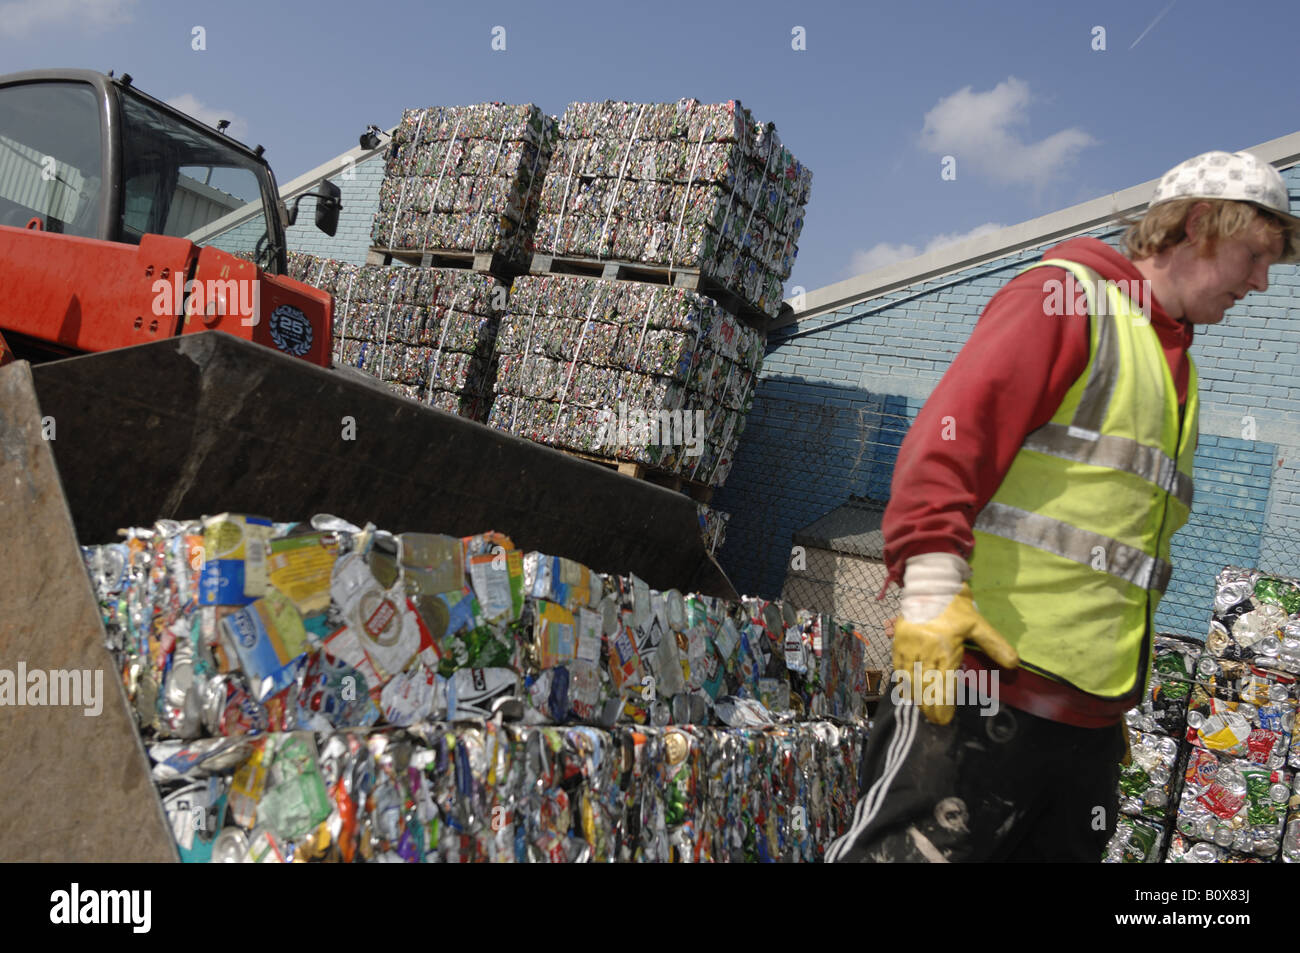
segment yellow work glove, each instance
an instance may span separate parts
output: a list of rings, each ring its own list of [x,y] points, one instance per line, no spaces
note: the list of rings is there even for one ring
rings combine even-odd
[[[945,725],[951,722],[955,713],[955,677],[949,674],[957,671],[962,664],[966,642],[971,642],[1003,668],[1017,668],[1019,663],[1018,654],[975,608],[969,585],[963,582],[961,588],[938,616],[926,622],[909,622],[903,616],[894,620],[893,664],[900,679],[901,698],[919,703],[927,696],[923,689],[931,679],[941,678],[943,702],[939,704],[920,704],[922,713],[932,724]],[[914,684],[918,664],[920,668],[921,684]]]
[[[1120,728],[1123,736],[1124,744],[1124,754],[1119,764],[1123,767],[1130,767],[1132,764],[1132,756],[1130,736],[1127,726],[1121,723]]]

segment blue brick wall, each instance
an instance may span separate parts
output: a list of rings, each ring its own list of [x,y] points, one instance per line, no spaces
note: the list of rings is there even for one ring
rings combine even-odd
[[[905,397],[870,394],[841,383],[809,386],[799,377],[765,377],[737,451],[736,461],[727,484],[715,497],[714,505],[731,514],[723,563],[742,592],[778,594],[791,553],[793,534],[854,496],[885,499],[893,467],[907,424],[920,409],[920,402]],[[738,566],[748,573],[742,578]]]
[[[378,207],[380,189],[384,173],[383,150],[329,180],[342,189],[341,199],[343,206],[336,235],[332,238],[317,230],[314,223],[315,203],[312,199],[303,200],[297,223],[287,231],[288,250],[338,259],[355,264],[364,264],[369,247],[374,214]]]
[[[251,257],[256,248],[258,241],[265,233],[265,222],[263,217],[259,215],[249,219],[237,226],[221,233],[214,237],[210,242],[223,250]]]
[[[364,264],[369,250],[373,217],[378,207],[380,189],[385,171],[382,151],[343,171],[329,180],[340,188],[342,207],[335,236],[330,237],[315,227],[316,200],[310,198],[302,200],[296,224],[285,230],[288,250],[343,260],[356,264]],[[214,243],[227,250],[252,252],[263,231],[261,218],[253,218],[215,237]]]
[[[740,591],[776,597],[784,579],[794,532],[857,494],[885,500],[897,443],[968,336],[988,299],[1026,264],[1039,259],[1051,242],[941,278],[918,283],[774,333],[757,390],[754,414],[742,438],[727,485],[715,495],[715,505],[733,514],[720,560]],[[1166,628],[1202,638],[1208,620],[1214,575],[1229,562],[1300,576],[1300,372],[1300,270],[1291,265],[1273,267],[1269,292],[1250,295],[1221,325],[1198,329],[1192,353],[1201,372],[1201,445],[1196,458],[1197,493],[1190,524],[1174,541],[1175,576],[1157,619]],[[1118,247],[1123,228],[1111,224],[1088,233]],[[1300,166],[1282,172],[1293,195],[1300,193]]]
[[[1275,451],[1273,444],[1202,432],[1195,457],[1195,493],[1190,521],[1171,541],[1171,558],[1174,570],[1169,587],[1156,615],[1158,629],[1196,638],[1205,638],[1213,599],[1214,577],[1227,565],[1253,567],[1260,566],[1261,545]]]

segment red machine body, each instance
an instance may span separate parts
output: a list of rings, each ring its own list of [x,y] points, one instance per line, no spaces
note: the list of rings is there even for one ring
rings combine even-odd
[[[137,246],[0,225],[0,335],[8,333],[68,354],[103,351],[145,343],[178,334],[217,330],[278,349],[322,367],[331,366],[332,298],[326,293],[291,278],[267,274],[250,262],[212,247],[201,247],[185,239],[147,234]]]

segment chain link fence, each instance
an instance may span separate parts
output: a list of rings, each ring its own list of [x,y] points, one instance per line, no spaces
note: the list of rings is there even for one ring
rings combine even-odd
[[[1174,538],[1172,546],[1173,577],[1157,616],[1159,630],[1203,640],[1207,633],[1213,605],[1216,575],[1227,566],[1258,570],[1263,573],[1293,579],[1300,578],[1300,528],[1266,520],[1263,514],[1245,514],[1232,517],[1199,512],[1195,503],[1188,523]]]
[[[740,591],[776,598],[853,623],[866,641],[867,667],[889,672],[891,651],[885,624],[898,613],[897,589],[877,600],[885,578],[881,522],[897,452],[915,411],[905,398],[875,396],[847,387],[819,386],[817,401],[782,396],[782,382],[768,379],[757,396],[727,484],[714,498],[714,505],[730,514],[726,543],[718,558]]]
[[[1271,525],[1266,528],[1261,540],[1261,548],[1257,568],[1264,572],[1293,579],[1300,579],[1300,526],[1288,526],[1282,529]]]
[[[883,600],[876,599],[888,576],[883,559],[883,535],[880,528],[885,506],[877,500],[853,499],[794,535],[791,563],[782,592],[782,598],[797,606],[812,608],[841,620],[852,621],[867,641],[868,667],[890,671],[890,647],[885,624],[899,612],[897,587],[892,587]]]

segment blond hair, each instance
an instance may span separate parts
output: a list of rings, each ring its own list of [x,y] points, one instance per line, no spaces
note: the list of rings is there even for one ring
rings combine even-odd
[[[1124,249],[1131,260],[1139,260],[1151,257],[1187,239],[1186,224],[1193,207],[1200,202],[1211,206],[1202,221],[1206,240],[1202,250],[1203,258],[1213,255],[1219,241],[1227,239],[1247,229],[1257,217],[1263,220],[1268,231],[1274,236],[1281,236],[1283,243],[1281,262],[1300,261],[1300,229],[1270,212],[1248,203],[1229,200],[1187,197],[1162,202],[1148,211],[1139,219],[1126,219],[1124,223],[1129,226],[1123,237]]]

